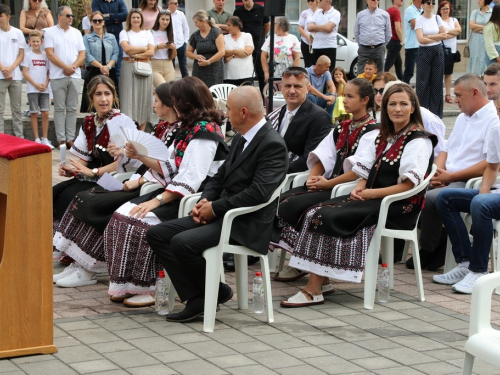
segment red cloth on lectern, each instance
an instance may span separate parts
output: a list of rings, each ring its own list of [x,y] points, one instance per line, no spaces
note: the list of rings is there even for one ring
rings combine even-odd
[[[35,142],[9,135],[0,133],[0,157],[9,160],[13,160],[19,158],[43,153],[47,153],[51,152],[51,148],[47,145],[39,144]]]

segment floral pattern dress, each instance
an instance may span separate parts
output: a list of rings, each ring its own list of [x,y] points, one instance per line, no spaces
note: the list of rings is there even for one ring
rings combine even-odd
[[[293,66],[293,52],[301,52],[300,47],[300,43],[296,36],[291,34],[283,36],[274,35],[273,59],[274,57],[274,73],[273,78],[281,80],[283,72],[289,67]],[[267,37],[261,49],[269,54],[270,37]]]

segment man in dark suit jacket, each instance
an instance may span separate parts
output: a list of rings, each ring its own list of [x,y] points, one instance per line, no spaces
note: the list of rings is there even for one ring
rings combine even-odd
[[[268,117],[272,123],[274,128],[283,136],[289,152],[290,163],[288,173],[302,172],[308,169],[306,164],[308,156],[329,133],[332,125],[331,118],[325,110],[309,101],[307,97],[310,85],[307,72],[304,68],[298,67],[289,67],[284,72],[282,78],[282,91],[286,104],[270,113]],[[286,127],[287,117],[292,118]]]
[[[159,224],[150,228],[147,233],[147,240],[151,248],[167,271],[181,300],[187,302],[186,307],[181,313],[167,314],[167,321],[183,322],[191,320],[204,313],[205,261],[202,255],[204,250],[216,246],[219,242],[223,218],[226,212],[234,208],[258,205],[267,202],[284,179],[288,168],[286,144],[281,137],[263,117],[263,110],[259,92],[254,87],[244,86],[235,89],[230,93],[227,103],[227,114],[234,128],[239,134],[234,138],[231,149],[224,163],[207,184],[200,200],[192,211],[190,217],[183,218]],[[232,225],[231,240],[263,254],[267,254],[277,202],[255,212],[236,218]],[[233,293],[230,287],[221,283],[219,290],[218,303],[224,303],[232,297]]]

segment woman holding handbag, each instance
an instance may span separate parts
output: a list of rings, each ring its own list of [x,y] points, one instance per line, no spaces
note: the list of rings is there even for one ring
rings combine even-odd
[[[36,30],[41,31],[42,29],[54,26],[54,21],[51,13],[47,5],[45,0],[38,1],[34,0],[24,0],[23,9],[20,13],[19,27],[23,33],[27,38],[32,30]]]
[[[444,46],[451,49],[453,57],[449,63],[445,62],[444,73],[444,82],[446,94],[444,99],[448,103],[453,103],[451,96],[451,81],[455,60],[456,62],[457,50],[457,37],[462,31],[461,27],[457,19],[451,16],[452,12],[450,1],[443,1],[439,3],[437,14],[442,18],[447,35],[443,42]]]
[[[487,66],[493,63],[500,63],[500,56],[499,58],[500,50],[500,6],[495,5],[493,8],[490,20],[489,21],[484,28],[483,33],[485,44],[486,53],[485,58],[486,66]]]
[[[86,94],[89,81],[96,76],[101,74],[110,77],[117,88],[118,85],[115,70],[116,61],[118,60],[119,48],[116,39],[113,34],[107,33],[104,23],[104,18],[102,12],[96,11],[91,14],[90,19],[92,26],[92,32],[84,36],[83,40],[86,51],[86,68],[87,74],[84,83],[80,112],[85,113],[90,111],[89,104],[90,104]]]
[[[152,113],[151,109],[153,97],[152,92],[153,83],[152,70],[150,59],[154,55],[155,47],[153,35],[149,30],[144,30],[144,20],[140,9],[132,8],[127,17],[125,30],[121,31],[119,37],[121,46],[123,50],[123,59],[119,84],[121,111],[140,124],[139,129],[144,130],[147,122],[150,122]]]
[[[423,4],[424,11],[422,15],[417,18],[415,24],[415,30],[419,46],[417,63],[418,67],[416,79],[416,92],[421,105],[442,119],[443,113],[443,94],[444,58],[444,50],[442,42],[447,36],[442,18],[432,13],[436,2],[429,0]]]

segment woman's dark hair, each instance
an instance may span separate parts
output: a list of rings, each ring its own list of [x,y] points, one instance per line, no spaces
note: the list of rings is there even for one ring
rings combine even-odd
[[[228,21],[231,25],[236,26],[242,31],[243,29],[243,24],[241,20],[238,16],[232,16],[228,18],[227,23]]]
[[[159,85],[155,88],[155,92],[158,98],[161,102],[164,105],[168,107],[173,107],[173,99],[171,93],[171,88],[173,84],[173,80],[172,82],[166,82]]]
[[[213,121],[221,125],[224,117],[222,112],[216,109],[212,95],[205,83],[198,78],[190,76],[174,82],[170,90],[174,107],[178,113],[178,119],[182,122],[183,126],[192,127],[197,121]]]
[[[165,16],[166,15],[168,16],[170,21],[166,29],[166,33],[168,41],[169,42],[173,43],[174,42],[174,38],[173,25],[171,12],[168,10],[160,10],[156,18],[155,22],[152,28],[153,31],[158,31],[160,27],[160,20],[161,16]],[[168,59],[172,60],[172,55],[173,51],[170,49],[168,49],[167,52]]]
[[[484,6],[489,5],[491,4],[492,0],[484,0]]]
[[[106,76],[102,75],[98,75],[91,79],[88,84],[87,89],[87,95],[89,103],[89,107],[88,109],[90,113],[93,109],[93,97],[98,85],[101,84],[105,84],[110,90],[113,96],[113,105],[115,108],[119,108],[119,100],[117,95],[117,91],[114,83],[112,79]]]
[[[373,86],[369,80],[362,78],[356,78],[346,83],[347,84],[352,84],[358,88],[358,95],[362,98],[369,98],[368,102],[366,106],[367,112],[372,110],[372,116],[375,117],[374,108],[375,104],[374,99],[375,95]]]
[[[451,18],[452,14],[452,6],[450,2],[445,0],[443,1],[441,1],[438,6],[437,15],[442,16],[441,13],[441,9],[446,5],[448,5],[450,9],[450,11],[449,15]]]
[[[488,23],[493,23],[495,27],[497,33],[500,33],[500,6],[497,6],[498,4],[494,6],[492,11],[491,16]]]
[[[141,10],[145,10],[148,5],[148,0],[141,0],[140,5],[139,3],[139,7]],[[159,1],[157,0],[155,1],[155,5],[158,9],[158,5]]]
[[[424,130],[419,101],[415,91],[411,87],[411,86],[405,83],[395,83],[385,90],[382,101],[381,116],[381,122],[380,129],[381,139],[385,141],[389,135],[395,132],[394,126],[392,121],[389,117],[387,110],[387,108],[390,98],[393,94],[402,92],[407,94],[414,109],[414,110],[410,117],[410,123],[417,126],[422,130]]]

